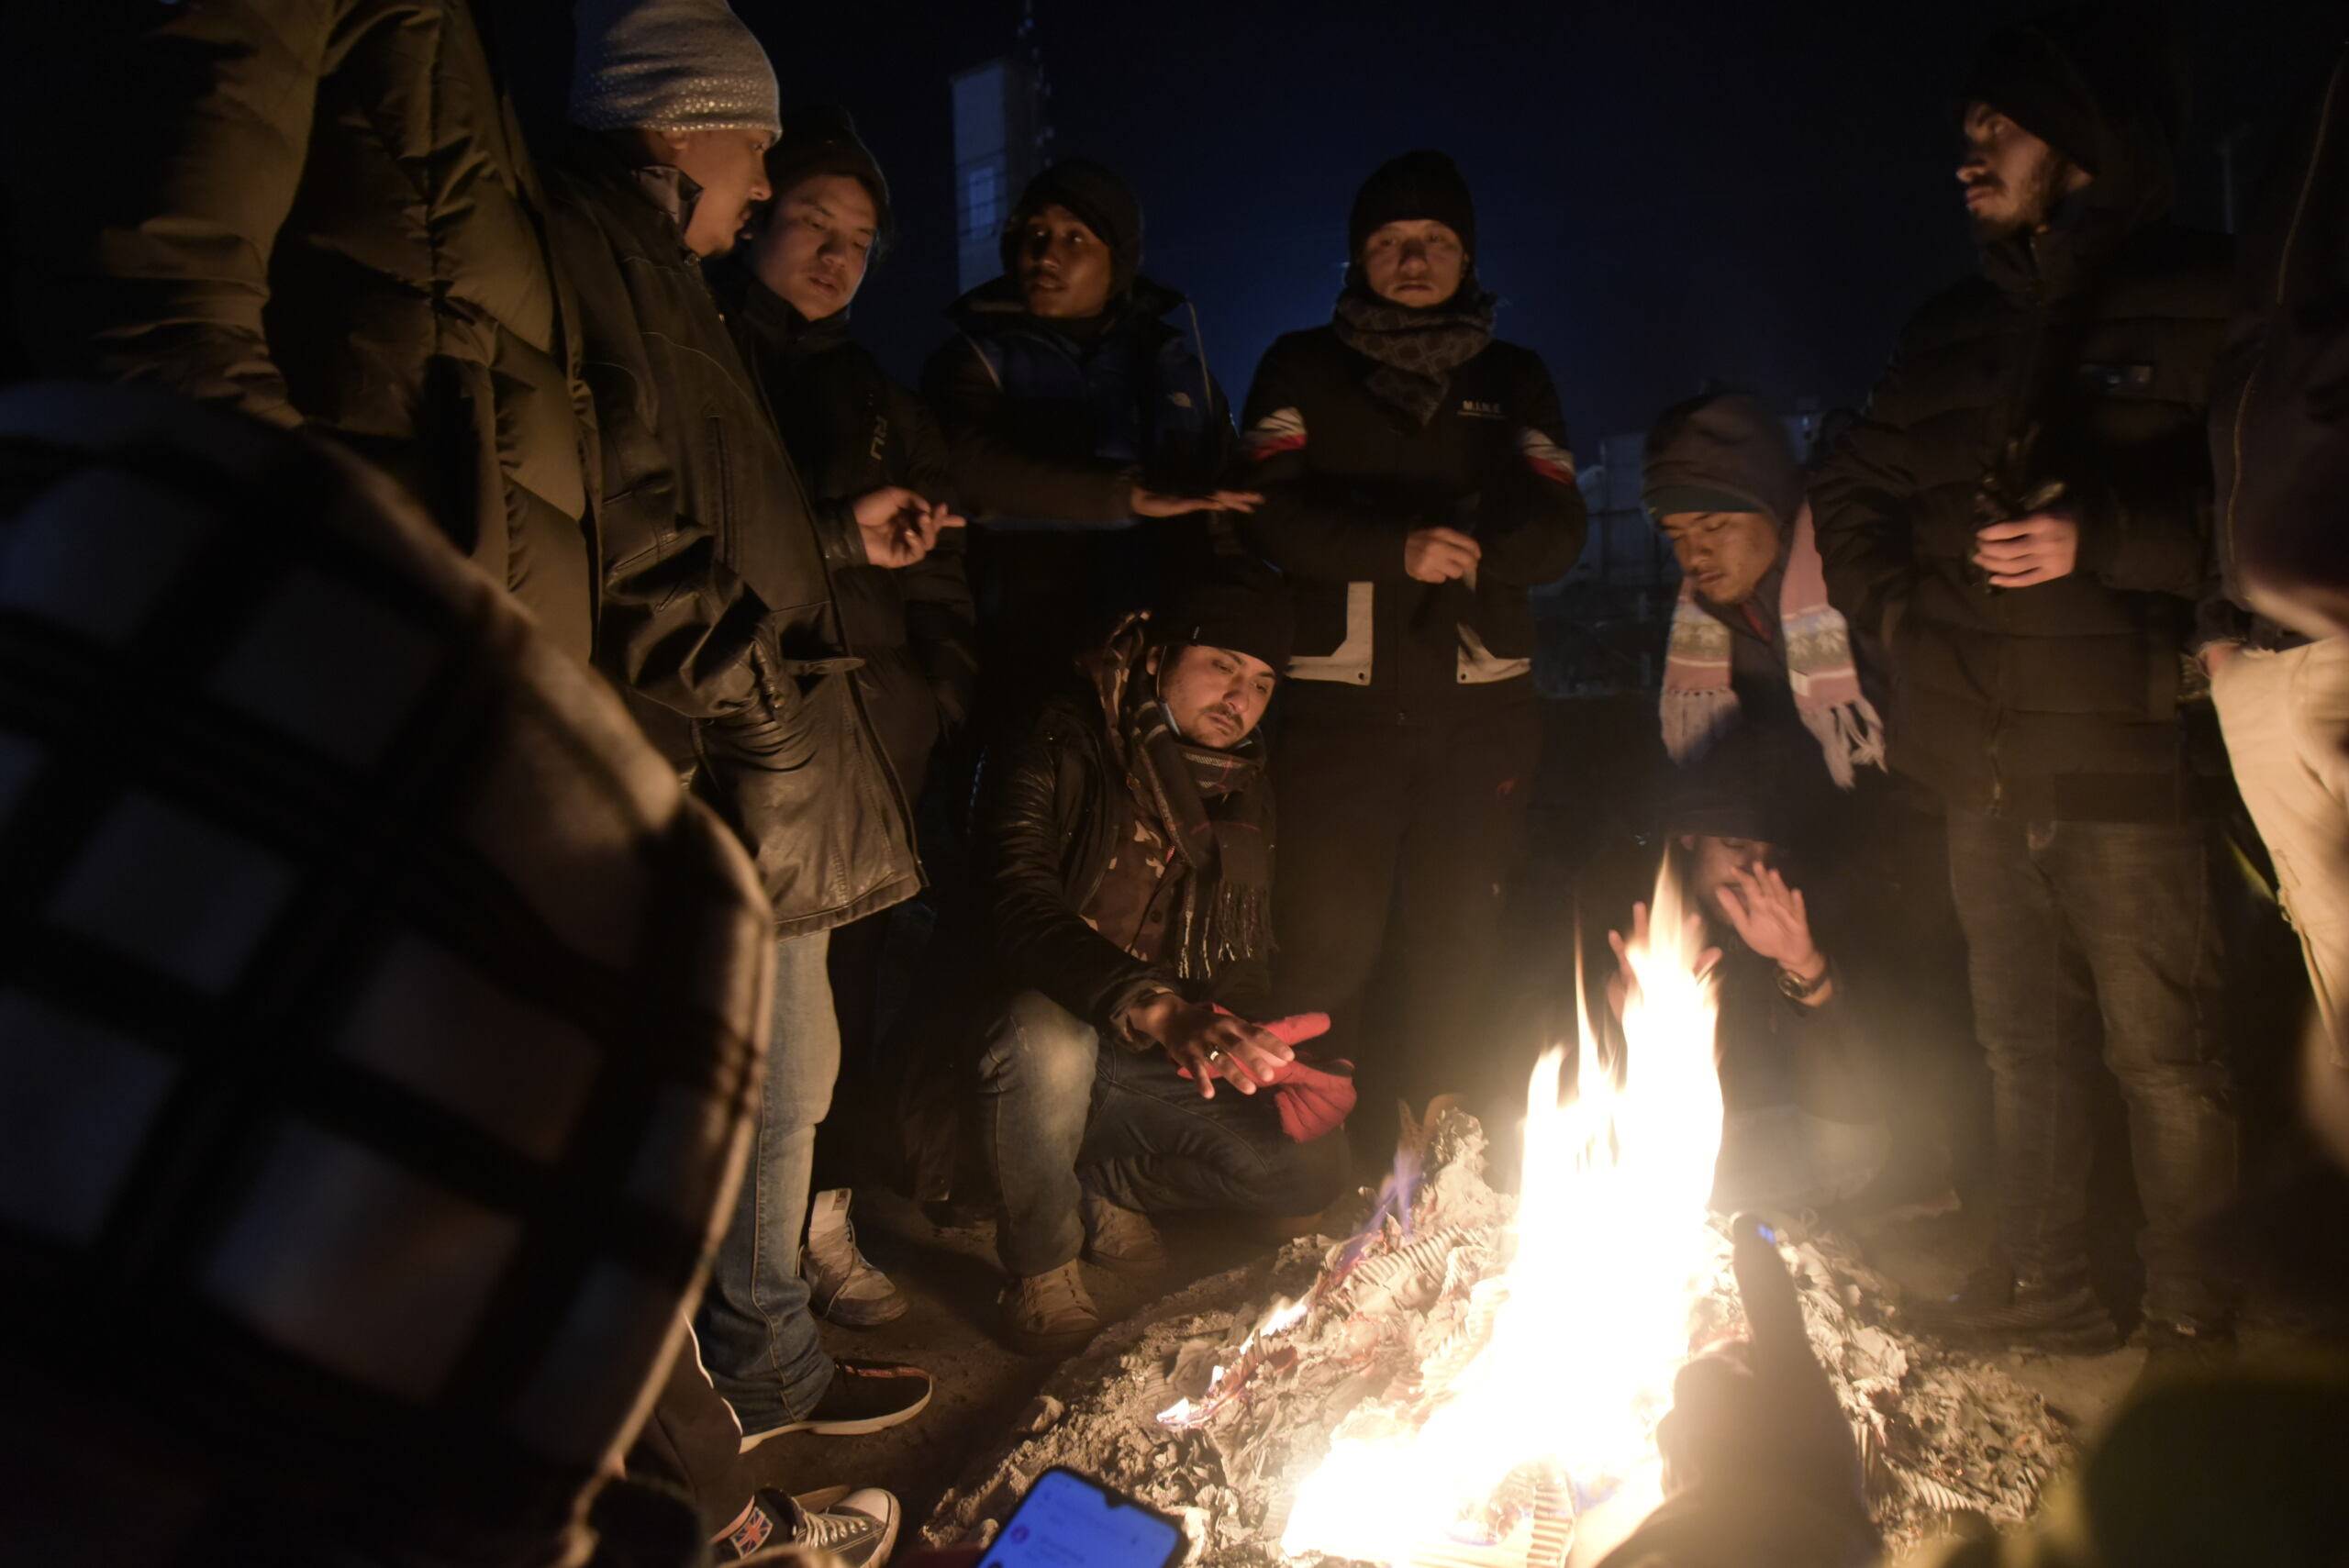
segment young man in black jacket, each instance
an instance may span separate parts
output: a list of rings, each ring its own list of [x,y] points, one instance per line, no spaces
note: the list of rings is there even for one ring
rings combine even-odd
[[[1298,626],[1278,765],[1282,795],[1297,804],[1275,911],[1281,996],[1291,1008],[1338,1012],[1341,1031],[1360,1008],[1383,952],[1401,984],[1390,1029],[1359,1052],[1418,1097],[1447,1084],[1450,1054],[1475,1048],[1482,1001],[1490,993],[1502,901],[1534,781],[1542,728],[1531,675],[1533,632],[1527,589],[1567,572],[1581,549],[1586,517],[1551,377],[1537,355],[1492,336],[1496,301],[1473,271],[1477,224],[1470,192],[1448,157],[1422,150],[1389,161],[1360,189],[1350,221],[1353,263],[1331,325],[1283,337],[1264,357],[1247,403],[1245,442],[1264,503],[1242,525],[1242,537],[1287,576]]]
[[[785,115],[785,129],[763,160],[773,198],[756,222],[744,265],[725,275],[733,328],[808,495],[818,506],[847,505],[896,485],[942,506],[952,495],[944,443],[926,407],[852,337],[848,314],[871,261],[888,242],[892,228],[887,182],[845,110],[818,106]],[[860,662],[852,676],[900,788],[910,801],[921,796],[934,748],[965,722],[976,673],[973,605],[958,529],[941,533],[927,557],[902,569],[836,564],[830,575],[845,645]],[[885,910],[833,930],[828,962],[842,1042],[840,1111],[825,1150],[868,1129],[874,1106],[880,959],[891,916]],[[816,1194],[804,1266],[818,1313],[850,1327],[873,1327],[903,1315],[906,1300],[854,1245],[846,1187]]]
[[[2145,1215],[2146,1318],[2155,1340],[2208,1343],[2228,1332],[2229,1297],[2191,1240],[2196,1221],[2227,1201],[2236,1181],[2236,1131],[2221,1040],[2220,955],[2203,831],[2190,799],[2177,704],[2183,654],[2204,572],[2210,475],[2204,432],[2209,373],[2225,325],[2228,278],[2223,244],[2169,225],[2168,108],[2134,18],[2087,10],[1995,37],[1968,83],[1959,182],[1983,248],[1982,273],[1943,293],[1912,318],[1869,407],[1819,474],[1812,494],[1831,599],[1856,628],[1885,640],[1895,674],[1892,761],[1941,793],[1948,810],[1953,888],[1967,940],[1976,1026],[1994,1075],[1999,1251],[1931,1321],[1950,1332],[2053,1343],[2109,1342],[2114,1324],[2087,1284],[2088,1103],[2098,1040],[2128,1106],[2134,1169]]]
[[[779,130],[774,78],[759,44],[719,0],[618,0],[583,16],[570,112],[576,134],[552,173],[555,243],[579,294],[603,464],[599,514],[606,554],[602,641],[610,673],[632,695],[687,722],[695,790],[737,831],[758,868],[774,922],[774,1040],[751,1167],[700,1313],[701,1348],[716,1382],[741,1418],[747,1447],[782,1432],[862,1433],[910,1418],[929,1400],[930,1379],[912,1369],[834,1361],[821,1346],[797,1266],[816,1127],[827,1115],[841,1049],[825,960],[830,929],[909,897],[920,884],[907,807],[853,682],[827,567],[914,564],[934,542],[943,510],[902,487],[884,487],[849,503],[810,503],[700,269],[703,260],[730,250],[766,188],[762,156]]]
[[[947,437],[957,495],[979,527],[970,552],[986,642],[987,687],[1008,717],[1055,684],[1068,659],[1097,640],[1119,616],[1159,601],[1167,584],[1200,571],[1210,554],[1208,515],[1253,506],[1253,494],[1219,488],[1235,453],[1229,405],[1208,366],[1195,312],[1182,295],[1141,274],[1143,213],[1133,193],[1113,171],[1085,159],[1067,159],[1039,174],[1023,192],[1000,240],[1004,274],[958,300],[950,312],[957,332],[929,361],[922,388]]]
[[[1079,1253],[1108,1268],[1146,1269],[1164,1258],[1148,1212],[1218,1208],[1292,1217],[1316,1214],[1341,1191],[1350,1168],[1340,1124],[1353,1099],[1344,1081],[1297,1061],[1289,1040],[1252,1021],[1266,1015],[1275,815],[1258,727],[1288,648],[1288,613],[1275,594],[1226,583],[1194,588],[1158,624],[1135,617],[1085,662],[1088,681],[1049,700],[1026,730],[992,749],[982,770],[975,833],[1005,997],[980,1059],[979,1139],[1001,1195],[998,1251],[1012,1280],[1003,1301],[1008,1335],[1027,1350],[1073,1350],[1102,1326],[1078,1271]]]

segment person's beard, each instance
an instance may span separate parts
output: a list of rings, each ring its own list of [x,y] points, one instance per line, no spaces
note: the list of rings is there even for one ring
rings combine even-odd
[[[2047,224],[2069,178],[2072,166],[2066,159],[2051,149],[2025,175],[2013,210],[2001,216],[1979,215],[1972,219],[1976,241],[1987,245],[2034,233]]]

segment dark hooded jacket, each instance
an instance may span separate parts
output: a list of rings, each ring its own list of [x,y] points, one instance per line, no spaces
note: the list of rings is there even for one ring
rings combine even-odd
[[[2221,582],[2204,616],[2202,640],[2245,638],[2270,648],[2299,641],[2299,635],[2252,615],[2241,562],[2246,551],[2300,583],[2339,592],[2349,587],[2341,498],[2349,493],[2349,418],[2344,418],[2339,393],[2349,374],[2349,53],[2343,54],[2299,124],[2243,244],[2235,318],[2213,385],[2210,437],[2215,484],[2214,562]]]
[[[14,215],[15,328],[32,374],[148,381],[282,425],[330,435],[400,479],[454,543],[525,606],[555,641],[584,660],[595,613],[596,547],[586,503],[590,438],[573,303],[549,252],[544,199],[471,0],[217,0],[182,5],[105,1],[0,6],[0,118],[15,149],[5,177]]]
[[[942,438],[928,410],[912,392],[891,380],[872,353],[852,337],[845,311],[813,323],[755,279],[740,271],[729,274],[725,292],[737,301],[729,317],[748,363],[770,399],[785,445],[809,495],[819,503],[843,504],[882,485],[904,485],[931,501],[952,502],[954,494]],[[973,600],[966,574],[962,530],[948,530],[923,562],[903,571],[854,565],[835,567],[831,582],[849,649],[863,662],[855,676],[899,782],[908,794],[918,795],[933,747],[966,719],[976,673]]]
[[[1024,647],[1045,649],[1053,667],[1103,633],[1119,614],[1152,603],[1163,581],[1195,573],[1210,553],[1205,517],[1136,524],[1129,506],[1136,484],[1183,493],[1214,487],[1234,457],[1230,406],[1208,368],[1195,312],[1183,296],[1141,276],[1098,319],[1076,327],[1031,316],[1008,275],[963,295],[949,311],[958,331],[928,362],[922,388],[947,439],[956,493],[972,517],[971,570],[983,614],[995,628],[1016,631]],[[1021,648],[999,648],[997,659],[1022,659]]]
[[[2140,62],[2094,26],[2026,28],[2019,57],[2038,61],[2080,97],[2076,123],[2094,128],[2094,150],[2074,153],[2095,179],[2059,206],[2048,232],[1986,246],[1981,272],[1930,301],[1909,322],[1867,408],[1817,475],[1811,495],[1831,600],[1858,630],[1883,639],[1894,679],[1894,708],[1887,720],[1893,762],[1961,808],[2035,819],[2168,820],[2188,808],[2178,709],[2184,648],[2205,575],[2210,483],[2204,426],[2210,371],[2224,329],[2228,260],[2224,241],[2172,227],[2165,111]],[[2068,577],[2022,590],[1992,590],[1970,562],[1976,529],[2052,482],[2081,518],[2078,566]],[[2006,498],[1987,520],[1976,511],[1987,478]]]
[[[767,407],[683,233],[697,189],[674,170],[633,168],[608,139],[580,133],[551,172],[557,248],[578,289],[603,450],[601,509],[607,554],[601,638],[604,664],[626,691],[690,722],[696,789],[739,834],[755,860],[783,937],[829,929],[901,902],[920,886],[907,807],[866,712],[833,600],[828,568],[866,566],[860,539],[841,505],[809,503]]]

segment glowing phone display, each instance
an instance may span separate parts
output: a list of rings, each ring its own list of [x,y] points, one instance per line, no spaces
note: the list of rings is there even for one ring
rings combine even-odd
[[[1168,1568],[1182,1553],[1186,1540],[1176,1521],[1068,1469],[1055,1466],[1042,1473],[1011,1515],[982,1559],[980,1568]]]

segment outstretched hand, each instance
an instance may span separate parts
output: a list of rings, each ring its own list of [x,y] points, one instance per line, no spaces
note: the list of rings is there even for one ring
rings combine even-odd
[[[856,497],[850,506],[870,564],[886,569],[902,569],[918,563],[932,550],[942,529],[965,526],[965,519],[942,504],[930,502],[910,489],[894,485],[879,487]]]
[[[1720,905],[1739,936],[1754,953],[1809,979],[1826,967],[1812,938],[1803,893],[1789,887],[1777,869],[1765,867],[1757,872],[1741,868],[1731,871],[1730,880],[1719,891]]]
[[[1247,1095],[1275,1081],[1295,1057],[1294,1049],[1267,1029],[1207,1005],[1191,1003],[1172,993],[1162,993],[1129,1009],[1125,1018],[1133,1031],[1157,1042],[1174,1063],[1197,1084],[1202,1099],[1215,1098],[1217,1078],[1221,1077]]]
[[[1130,514],[1137,518],[1168,518],[1206,511],[1252,513],[1263,503],[1262,494],[1251,491],[1216,490],[1196,495],[1161,492],[1136,485],[1129,501]]]

